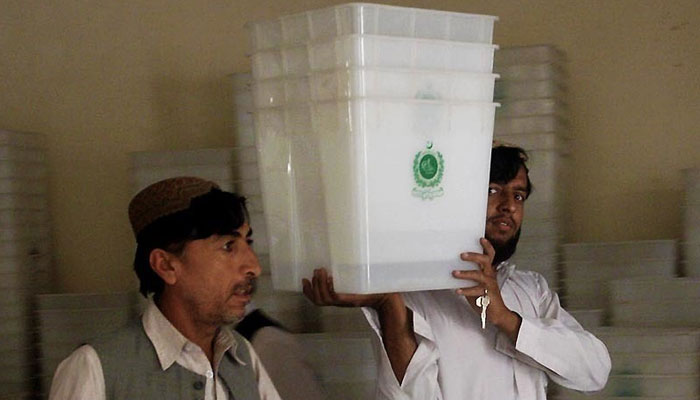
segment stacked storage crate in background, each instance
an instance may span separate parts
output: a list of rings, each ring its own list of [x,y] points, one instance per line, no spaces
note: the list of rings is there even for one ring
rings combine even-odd
[[[195,149],[197,150],[142,152],[132,153],[132,186],[134,195],[147,186],[163,179],[181,176],[193,176],[210,180],[218,184],[223,190],[234,191],[248,199],[248,203],[251,213],[262,213],[262,208],[257,163],[257,154],[254,147],[231,147],[225,148]]]
[[[648,241],[613,242],[589,243],[572,243],[563,245],[563,259],[562,264],[563,286],[565,293],[564,299],[568,309],[574,310],[581,309],[593,309],[611,311],[611,295],[608,289],[611,281],[622,279],[648,277],[663,279],[668,279],[676,277],[677,249],[677,240],[650,240]]]
[[[564,195],[568,164],[567,149],[569,133],[567,129],[567,119],[565,97],[565,55],[552,45],[501,48],[496,54],[493,69],[501,78],[496,82],[494,99],[502,105],[496,112],[494,139],[524,148],[529,156],[528,166],[530,179],[535,189],[526,202],[526,217],[523,223],[521,236],[514,260],[523,269],[536,271],[542,274],[553,289],[557,291],[560,286],[558,274],[559,246],[564,238],[565,202]]]
[[[252,79],[252,75],[249,71],[242,73],[234,73],[229,76],[233,97],[233,104],[235,119],[233,129],[235,133],[233,138],[235,147],[255,148],[255,137],[253,115],[254,107],[251,89]]]
[[[0,399],[28,399],[35,382],[36,370],[36,332],[33,295],[49,290],[50,246],[51,242],[47,193],[48,184],[46,158],[46,138],[42,134],[16,132],[0,130],[0,321]]]
[[[611,305],[611,322],[613,326],[675,328],[700,328],[700,278],[667,278],[660,276],[642,278],[616,280],[609,283],[608,288]]]
[[[585,398],[613,399],[630,397],[696,399],[700,392],[700,348],[698,344],[700,320],[700,280],[678,277],[678,240],[655,240],[624,242],[564,244],[566,200],[563,196],[568,175],[567,147],[569,138],[566,119],[564,55],[552,46],[530,46],[500,49],[496,55],[493,70],[502,77],[496,84],[494,98],[503,105],[497,110],[494,139],[524,147],[530,157],[528,164],[534,191],[526,203],[526,213],[520,242],[514,259],[521,268],[541,272],[558,292],[568,311],[587,329],[593,330],[609,347],[613,363],[610,379],[604,391]],[[699,235],[694,235],[699,224],[700,180],[697,170],[685,170],[684,174],[686,193],[684,208],[685,233],[681,246],[685,275],[697,277]],[[553,384],[549,389],[556,399],[577,399],[585,396]],[[672,347],[676,341],[683,349]]]
[[[612,357],[612,371],[606,388],[602,392],[586,397],[596,399],[612,399],[632,397],[674,399],[697,399],[700,394],[700,312],[700,281],[696,278],[677,278],[678,244],[677,240],[648,240],[643,241],[596,243],[575,243],[563,245],[562,280],[566,295],[564,300],[573,310],[600,310],[598,321],[587,325],[606,344]],[[583,395],[552,385],[557,399],[580,399]],[[610,323],[610,327],[600,328],[594,326]]]
[[[488,160],[493,124],[493,54],[496,47],[491,44],[494,17],[481,16],[369,4],[347,4],[251,24],[255,124],[263,188],[266,213],[274,244],[271,257],[275,287],[299,291],[301,278],[311,276],[313,267],[331,266],[336,290],[359,293],[430,289],[460,284],[448,273],[461,250],[479,250],[478,237],[482,236],[485,212]],[[484,212],[466,215],[454,212],[465,207]],[[426,242],[424,232],[432,232]],[[480,193],[470,197],[469,191]]]
[[[683,175],[683,204],[682,208],[683,226],[683,236],[681,244],[682,263],[681,268],[684,276],[691,277],[700,278],[700,168],[690,168],[682,171]]]
[[[97,294],[45,294],[36,296],[36,308],[39,335],[41,398],[47,400],[55,371],[61,361],[67,357],[82,344],[89,343],[91,339],[105,333],[111,332],[125,326],[139,315],[140,309],[138,295],[134,292],[119,292],[121,293]]]
[[[556,396],[549,396],[554,400],[608,400],[637,399],[692,400],[697,399],[700,383],[700,330],[694,329],[628,328],[606,327],[597,329],[592,332],[606,344],[612,360],[612,370],[607,385],[601,392],[593,394],[585,394],[558,387]]]

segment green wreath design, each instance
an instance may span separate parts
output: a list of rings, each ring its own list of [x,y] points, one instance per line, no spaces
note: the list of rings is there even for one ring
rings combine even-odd
[[[414,158],[413,163],[414,180],[419,187],[434,187],[440,184],[444,171],[444,159],[441,153],[436,151],[425,151],[425,150],[417,153]],[[433,177],[428,179],[422,176],[420,169],[420,160],[427,155],[432,155],[437,159],[438,165],[437,173]]]

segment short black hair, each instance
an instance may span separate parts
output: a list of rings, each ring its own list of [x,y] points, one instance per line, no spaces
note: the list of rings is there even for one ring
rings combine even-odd
[[[215,188],[208,193],[192,199],[189,208],[157,219],[142,230],[137,237],[137,247],[134,260],[134,270],[140,282],[140,292],[145,297],[152,293],[159,297],[164,288],[164,281],[153,270],[150,265],[150,254],[155,249],[162,249],[175,254],[181,253],[188,241],[207,238],[213,235],[224,235],[233,233],[249,220],[249,216],[246,206],[246,199],[234,193],[226,192]]]
[[[501,184],[505,184],[513,180],[522,166],[524,168],[527,176],[527,192],[528,198],[533,189],[529,176],[529,170],[526,164],[528,160],[528,156],[524,149],[517,147],[500,145],[492,148],[490,174],[489,182]]]

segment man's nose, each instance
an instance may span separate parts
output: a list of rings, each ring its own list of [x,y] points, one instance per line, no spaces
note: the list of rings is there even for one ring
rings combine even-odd
[[[260,276],[262,269],[257,256],[255,252],[250,244],[246,244],[247,248],[243,268],[244,266],[244,273],[253,275],[256,277]]]
[[[515,200],[512,195],[506,194],[505,194],[501,196],[499,203],[499,210],[502,211],[507,211],[511,213],[515,212],[515,208],[516,204]]]

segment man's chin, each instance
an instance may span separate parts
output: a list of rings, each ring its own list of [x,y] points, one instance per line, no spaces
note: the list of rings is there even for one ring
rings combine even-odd
[[[520,235],[521,231],[520,228],[516,233],[516,234],[507,239],[495,237],[488,237],[491,235],[487,235],[486,237],[494,248],[495,252],[494,261],[493,263],[495,267],[502,262],[510,259],[516,250]]]
[[[501,248],[507,245],[509,241],[509,239],[497,238],[492,237],[494,236],[488,236],[487,234],[486,238],[489,242],[495,249],[500,248]]]
[[[242,320],[244,316],[243,314],[237,315],[239,314],[235,315],[224,316],[223,321],[223,325],[229,325],[236,324]]]
[[[230,310],[221,317],[226,325],[230,324],[234,324],[237,323],[244,318],[245,314],[245,309],[233,309],[235,310]]]

